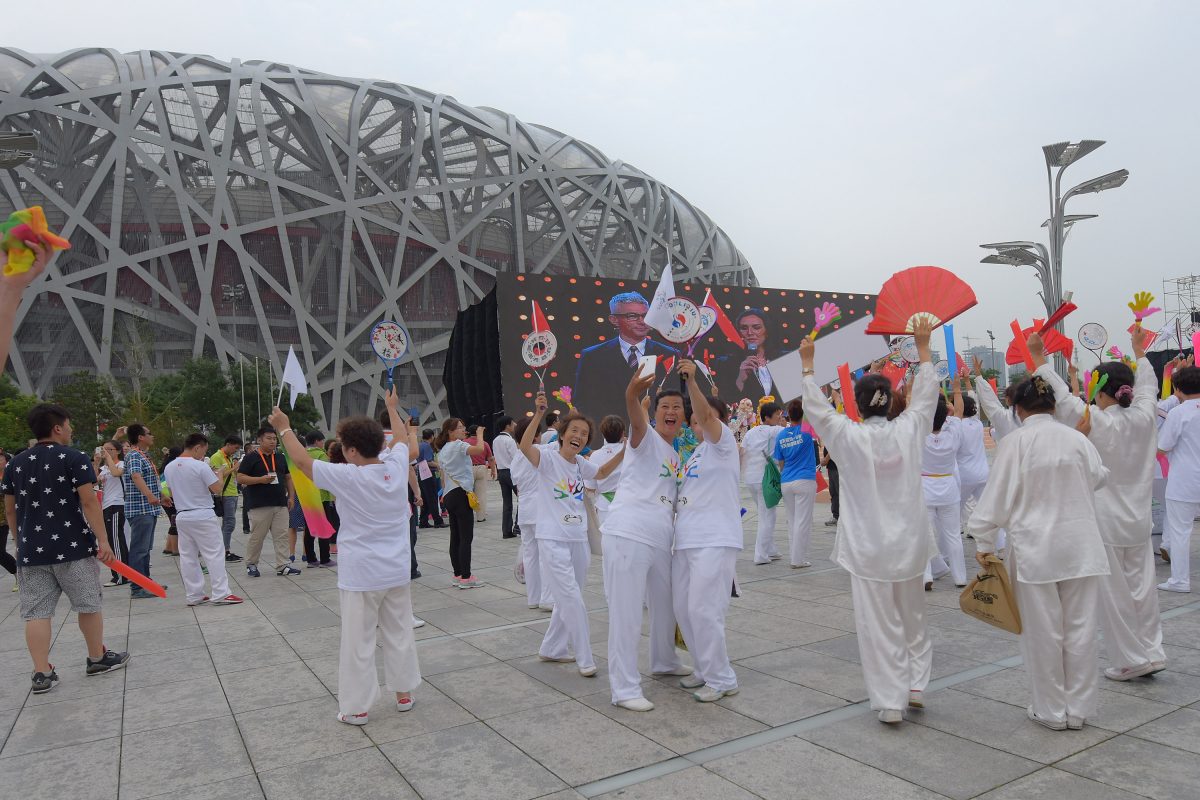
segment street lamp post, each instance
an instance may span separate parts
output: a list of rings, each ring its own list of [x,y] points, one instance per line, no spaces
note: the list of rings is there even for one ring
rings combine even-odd
[[[245,405],[244,360],[237,343],[237,325],[238,303],[246,297],[246,286],[242,284],[232,285],[222,284],[222,296],[225,301],[233,304],[234,312],[233,335],[233,342],[239,364],[241,399],[241,438],[245,441],[248,435],[246,428]]]
[[[997,252],[980,259],[982,263],[1032,266],[1037,270],[1042,287],[1040,294],[1048,316],[1053,314],[1064,301],[1062,281],[1062,252],[1067,234],[1074,224],[1099,215],[1065,215],[1065,206],[1073,196],[1104,191],[1122,186],[1129,177],[1129,170],[1121,169],[1084,182],[1073,187],[1064,194],[1061,189],[1061,179],[1066,168],[1104,144],[1102,140],[1082,140],[1078,143],[1062,142],[1042,147],[1046,165],[1051,216],[1041,226],[1048,229],[1049,247],[1034,242],[1019,241],[984,244],[980,247]],[[1056,366],[1061,373],[1065,368],[1065,360],[1056,354]],[[1063,327],[1060,321],[1055,327],[1062,333]]]
[[[995,354],[995,337],[992,330],[988,329],[986,332],[989,339],[990,355],[990,367],[993,371],[997,371],[998,375],[1003,373],[996,369]]]

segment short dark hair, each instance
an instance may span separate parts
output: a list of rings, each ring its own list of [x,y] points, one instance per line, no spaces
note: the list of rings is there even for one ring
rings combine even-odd
[[[949,406],[944,395],[939,394],[937,398],[937,403],[933,419],[932,430],[937,431],[941,430],[949,413]]]
[[[496,422],[493,430],[495,435],[504,431],[508,426],[514,422],[514,419],[510,416],[505,415],[500,417]]]
[[[433,439],[437,432],[430,428],[427,428],[422,431],[422,441],[428,441]]]
[[[860,414],[863,419],[875,416],[888,417],[892,399],[892,385],[890,379],[880,374],[870,373],[862,377],[853,387],[853,395]],[[872,400],[876,397],[876,392],[882,392],[883,401],[881,405],[872,405]]]
[[[794,424],[798,424],[803,421],[803,403],[801,399],[794,399],[788,403],[786,412],[788,420]]]
[[[587,425],[588,430],[587,437],[587,441],[591,440],[595,430],[595,427],[591,419],[578,411],[571,411],[559,421],[556,427],[559,437],[559,443],[560,449],[564,442],[565,434],[568,428],[572,422],[580,421]]]
[[[28,413],[26,419],[29,428],[34,437],[40,440],[51,436],[55,427],[63,424],[70,419],[70,412],[63,406],[58,404],[42,403],[33,407]]]
[[[1107,395],[1117,401],[1122,408],[1128,408],[1132,403],[1132,388],[1135,382],[1135,376],[1133,370],[1124,362],[1117,361],[1099,364],[1094,371],[1108,378],[1100,392]],[[1124,387],[1130,387],[1131,391],[1124,394],[1121,398],[1117,398],[1117,392]]]
[[[127,427],[126,432],[127,439],[132,446],[137,446],[140,440],[147,432],[146,426],[140,423],[133,423]]]
[[[239,446],[239,447],[243,445],[243,439],[238,435],[234,434],[230,434],[225,437],[223,443],[224,445],[235,444]]]
[[[355,448],[363,458],[374,458],[378,456],[384,445],[384,433],[383,428],[377,421],[365,416],[354,416],[342,420],[338,425],[337,434],[344,448]]]
[[[963,396],[963,417],[964,419],[976,416],[978,409],[975,399],[969,396]]]
[[[320,443],[324,441],[325,437],[321,431],[314,430],[307,433],[304,438],[304,443],[309,447],[317,446]]]
[[[625,423],[622,417],[615,415],[608,415],[601,420],[600,427],[601,434],[606,442],[611,444],[619,442],[624,435],[626,428]]]
[[[1035,376],[1025,380],[1018,384],[1014,392],[1014,405],[1028,413],[1050,413],[1054,411],[1056,404],[1054,392],[1050,383],[1041,377]]]
[[[738,326],[745,317],[752,316],[758,317],[763,323],[765,328],[768,324],[768,317],[766,313],[763,309],[754,307],[748,307],[736,316],[735,321],[735,326]]]
[[[709,395],[705,395],[705,400],[712,410],[716,412],[722,423],[728,422],[730,412],[728,406],[718,398]]]
[[[185,438],[182,449],[187,450],[201,444],[208,445],[210,440],[202,433],[197,432],[189,435]]]
[[[533,421],[533,417],[525,417],[518,421],[517,426],[514,432],[514,438],[519,442],[521,441],[526,431]]]
[[[681,391],[672,389],[666,389],[657,393],[654,402],[654,410],[657,411],[660,401],[665,398],[678,397],[686,403],[686,399]]]
[[[1183,367],[1173,372],[1171,378],[1174,388],[1186,395],[1200,394],[1200,367],[1193,367]]]
[[[783,409],[781,405],[775,402],[767,402],[762,405],[759,410],[759,419],[764,422],[767,419],[782,411]]]
[[[550,427],[556,425],[559,418],[559,413],[556,411],[548,411],[544,418],[546,423],[547,427]]]
[[[347,463],[342,448],[341,441],[335,440],[329,443],[329,448],[327,452],[331,463],[338,464],[342,464]]]
[[[268,434],[274,434],[276,433],[274,428],[268,425],[264,425],[259,428],[256,435],[256,438],[259,439]]]

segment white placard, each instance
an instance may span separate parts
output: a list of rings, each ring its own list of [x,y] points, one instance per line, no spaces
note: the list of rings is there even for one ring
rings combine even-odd
[[[843,364],[849,364],[852,371],[868,366],[874,361],[889,356],[889,347],[887,337],[865,333],[871,317],[864,317],[818,339],[815,344],[814,376],[818,385],[824,386],[837,380],[837,367]],[[803,375],[802,361],[797,350],[769,362],[768,367],[779,394],[778,402],[787,402],[802,395]]]

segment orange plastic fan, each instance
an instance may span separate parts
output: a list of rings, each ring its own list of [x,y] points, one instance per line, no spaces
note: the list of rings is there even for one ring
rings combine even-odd
[[[1039,334],[1043,342],[1046,355],[1062,352],[1069,361],[1072,357],[1074,341],[1052,327]],[[1014,338],[1006,352],[1005,362],[1011,366],[1023,362],[1023,357]],[[1023,329],[1022,333],[1027,338],[1042,328],[1045,320],[1035,319],[1032,326]]]
[[[885,282],[877,298],[874,313],[865,333],[895,335],[912,334],[915,320],[923,317],[929,319],[935,327],[947,322],[977,304],[977,298],[970,286],[948,270],[934,266],[918,266],[898,272]]]

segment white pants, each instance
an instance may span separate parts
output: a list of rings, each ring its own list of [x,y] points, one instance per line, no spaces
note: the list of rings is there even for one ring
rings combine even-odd
[[[703,547],[677,550],[672,557],[672,595],[675,615],[694,663],[696,676],[712,689],[723,691],[737,688],[737,680],[728,657],[725,636],[725,617],[730,601],[738,549],[727,547]]]
[[[873,710],[902,710],[907,707],[910,690],[924,691],[930,679],[932,658],[932,643],[928,633],[925,614],[926,607],[921,577],[893,582],[868,580],[851,575],[852,596],[863,676]]]
[[[782,504],[786,507],[789,519],[790,565],[797,566],[807,561],[807,556],[812,527],[816,490],[816,480],[795,480],[781,484]]]
[[[1095,576],[1042,584],[1022,583],[1017,565],[1014,587],[1022,622],[1023,631],[1019,638],[1025,669],[1029,677],[1033,711],[1038,717],[1055,722],[1065,722],[1068,716],[1084,719],[1095,714],[1097,706],[1099,674],[1097,664],[1097,609],[1101,578]]]
[[[971,514],[979,500],[986,485],[986,481],[981,483],[963,484],[960,487],[960,531],[965,530]]]
[[[547,581],[545,579],[545,569],[539,556],[539,547],[535,538],[536,526],[532,524],[521,524],[521,539],[520,558],[523,562],[528,606],[533,606],[552,603]]]
[[[230,594],[225,561],[225,549],[221,529],[221,520],[214,515],[201,519],[186,519],[183,513],[175,517],[179,538],[180,571],[184,585],[187,602],[199,602],[204,596],[204,575],[201,568],[200,558],[208,568],[211,585],[211,597],[215,599],[224,598]]]
[[[769,562],[771,558],[780,555],[774,540],[774,534],[776,522],[776,507],[768,508],[765,503],[760,482],[746,485],[756,505],[757,517],[757,529],[754,561],[759,564]]]
[[[943,572],[942,563],[949,569],[956,586],[965,586],[967,582],[966,566],[959,522],[959,504],[926,506],[930,522],[935,534],[939,555],[934,557],[926,568],[925,581],[930,580],[933,572]]]
[[[1167,583],[1172,589],[1190,590],[1190,541],[1195,518],[1200,515],[1200,503],[1176,500],[1168,497],[1166,501],[1162,545],[1168,551],[1170,558],[1171,576]]]
[[[422,683],[412,625],[413,616],[409,583],[391,589],[363,592],[340,589],[341,638],[339,658],[338,693],[339,709],[342,714],[351,715],[368,712],[380,697],[375,656],[378,627],[382,640],[386,685],[391,692],[411,692]]]
[[[573,649],[577,666],[582,669],[595,666],[591,649],[587,610],[582,597],[582,588],[585,584],[590,558],[589,543],[538,539],[539,556],[554,605],[549,626],[539,650],[540,655],[551,658],[565,658],[569,656],[569,649]]]
[[[1153,550],[1148,542],[1134,547],[1116,547],[1105,545],[1111,574],[1100,578],[1100,599],[1106,649],[1109,661],[1116,667],[1133,667],[1166,659],[1162,641],[1162,631],[1156,582]]]
[[[609,619],[607,661],[613,703],[643,697],[638,666],[638,649],[641,637],[644,601],[649,607],[650,663],[652,672],[670,672],[682,665],[674,645],[675,620],[671,590],[671,552],[624,537],[604,535],[603,572]]]

